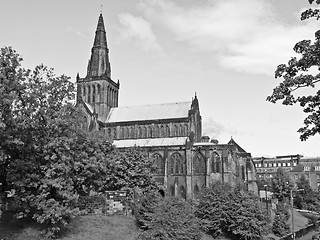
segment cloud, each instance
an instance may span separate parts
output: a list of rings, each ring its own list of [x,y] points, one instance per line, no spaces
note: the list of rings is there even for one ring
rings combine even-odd
[[[82,37],[86,37],[83,33],[69,26],[66,28],[71,32],[77,35],[78,36]]]
[[[118,16],[121,26],[120,33],[120,37],[122,41],[129,41],[134,43],[142,49],[147,52],[154,52],[162,56],[163,51],[157,40],[157,39],[151,28],[151,25],[143,18],[139,16],[135,16],[128,13],[123,13]]]
[[[143,16],[151,23],[170,31],[177,42],[186,42],[196,50],[211,53],[213,57],[217,57],[220,65],[226,68],[241,72],[257,74],[273,75],[276,65],[287,61],[294,53],[292,49],[295,43],[300,40],[307,38],[312,38],[316,29],[316,22],[301,23],[298,18],[296,25],[290,25],[286,23],[279,17],[275,8],[266,0],[224,0],[198,1],[191,5],[178,5],[177,2],[166,0],[141,0],[140,7]]]
[[[230,127],[226,127],[226,126],[218,122],[217,122],[210,117],[210,118],[205,119],[203,122],[203,133],[201,133],[205,136],[206,135],[213,138],[217,138],[221,136],[222,135],[227,135],[229,134],[230,136],[239,134],[237,133],[239,132],[235,129]]]

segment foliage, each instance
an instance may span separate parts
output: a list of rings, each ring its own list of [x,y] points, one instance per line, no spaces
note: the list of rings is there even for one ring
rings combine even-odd
[[[201,232],[197,217],[195,219],[194,211],[191,205],[181,198],[172,197],[168,198],[162,198],[159,193],[150,192],[145,194],[136,205],[135,212],[135,216],[139,227],[144,230],[138,239],[153,240],[159,239],[172,240],[187,239],[194,240],[201,239]]]
[[[263,234],[267,232],[269,228],[269,217],[265,210],[262,206],[258,198],[249,192],[247,192],[240,188],[236,188],[234,189],[228,184],[217,182],[209,188],[205,189],[200,195],[196,210],[196,214],[199,219],[201,219],[201,226],[203,230],[214,237],[218,237],[224,233],[230,233],[238,239],[260,239]]]
[[[309,182],[305,175],[302,175],[298,181],[297,182],[297,188],[302,190],[303,191],[298,191],[295,193],[294,202],[294,206],[300,209],[308,210],[313,211],[320,212],[320,199],[319,192],[311,189]]]
[[[284,80],[274,89],[272,95],[267,97],[267,101],[274,103],[281,100],[283,105],[288,105],[299,104],[307,115],[304,121],[304,126],[299,129],[300,137],[301,140],[306,140],[311,136],[320,133],[320,124],[319,120],[320,116],[320,90],[313,92],[317,84],[320,80],[320,29],[315,34],[315,40],[312,44],[311,40],[303,40],[297,43],[296,44],[293,49],[296,53],[302,55],[299,59],[296,57],[292,57],[288,62],[288,64],[280,64],[275,71],[275,77],[279,78],[283,77]],[[301,20],[312,18],[319,20],[320,14],[320,9],[308,9],[301,14]],[[299,95],[296,91],[304,88],[310,89],[310,95],[304,95],[306,91],[303,91]],[[319,0],[309,0],[310,4],[314,3],[320,4]],[[311,70],[316,70],[315,75],[308,71]]]
[[[13,202],[19,218],[32,217],[40,223],[50,224],[57,231],[61,225],[66,224],[80,212],[74,206],[78,195],[88,195],[91,191],[100,192],[107,190],[126,190],[131,191],[135,187],[143,188],[153,184],[150,171],[151,163],[143,152],[138,149],[132,149],[121,151],[115,149],[106,138],[94,132],[89,133],[82,128],[83,113],[72,105],[74,87],[67,76],[56,76],[52,70],[42,65],[38,66],[32,71],[21,68],[20,64],[22,60],[12,48],[2,48],[0,57],[0,162],[2,170],[0,180],[4,187],[3,191],[14,189]]]
[[[272,232],[276,235],[280,237],[288,234],[289,232],[290,234],[290,227],[288,223],[288,221],[290,217],[290,215],[288,211],[289,208],[287,204],[283,203],[280,202],[277,207],[277,208],[273,222],[272,227]]]
[[[289,199],[290,195],[290,189],[292,189],[293,185],[288,174],[287,174],[283,168],[278,168],[276,173],[273,179],[272,180],[272,188],[273,196],[277,198],[279,200],[278,201],[282,202]]]
[[[267,191],[272,188],[271,181],[268,181],[264,179],[257,179],[257,183],[259,191],[260,190],[265,190],[266,186],[267,187]]]

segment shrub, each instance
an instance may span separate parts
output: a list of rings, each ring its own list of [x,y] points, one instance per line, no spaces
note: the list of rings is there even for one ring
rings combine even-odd
[[[269,229],[269,218],[263,207],[261,205],[258,198],[252,194],[240,188],[233,188],[228,184],[217,182],[209,188],[203,190],[203,191],[200,195],[196,210],[196,215],[201,221],[201,226],[203,230],[214,237],[217,237],[223,234],[230,234],[238,239],[260,239]]]
[[[145,198],[144,196],[136,206],[135,213],[138,225],[144,232],[140,234],[139,239],[150,240],[188,240],[201,240],[201,233],[198,221],[195,217],[192,206],[183,199],[179,198],[164,198],[164,199],[155,193],[150,193]]]

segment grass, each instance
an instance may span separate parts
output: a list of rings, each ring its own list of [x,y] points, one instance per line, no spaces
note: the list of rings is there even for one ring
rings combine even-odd
[[[139,229],[135,226],[135,221],[132,217],[120,216],[86,215],[88,216],[81,216],[77,218],[68,226],[59,239],[62,240],[112,240],[116,239],[127,240],[135,240],[139,233]],[[36,224],[31,221],[27,221],[21,222],[12,220],[12,215],[8,214],[2,216],[0,223],[0,240],[40,240],[45,238],[41,234],[42,228],[37,224]],[[295,230],[302,228],[308,224],[308,218],[304,217],[301,213],[295,211],[294,215],[295,225]],[[205,234],[201,240],[214,240],[211,236]],[[276,240],[278,238],[274,236]],[[226,239],[225,237],[220,239]],[[291,225],[291,218],[290,223]]]

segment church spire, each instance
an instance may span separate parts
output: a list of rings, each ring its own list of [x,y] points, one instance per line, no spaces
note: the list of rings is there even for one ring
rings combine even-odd
[[[109,59],[109,54],[108,56],[109,50],[107,44],[106,32],[105,29],[103,17],[101,13],[100,14],[95,34],[94,43],[91,52],[91,57],[88,64],[87,72],[87,76],[89,77],[93,77],[97,76],[98,77],[106,75],[110,78],[111,76],[111,69]]]

